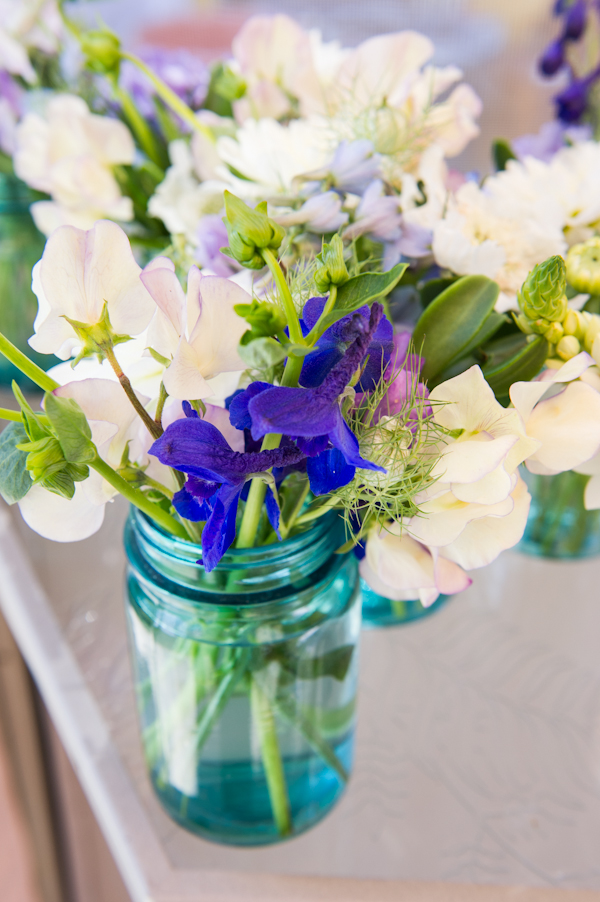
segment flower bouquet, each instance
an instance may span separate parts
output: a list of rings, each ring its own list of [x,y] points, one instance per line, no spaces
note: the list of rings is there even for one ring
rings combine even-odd
[[[145,754],[153,785],[165,808],[185,827],[219,841],[251,845],[274,841],[309,828],[335,804],[351,772],[360,610],[359,576],[389,621],[415,602],[424,609],[470,585],[469,571],[486,565],[522,539],[531,501],[521,469],[544,476],[577,470],[594,474],[600,446],[600,317],[593,307],[600,265],[587,186],[580,173],[599,159],[595,141],[564,147],[547,164],[527,155],[478,185],[449,172],[445,160],[475,135],[479,101],[456,70],[425,66],[433,50],[427,39],[409,32],[372,39],[351,52],[323,44],[285,17],[251,19],[234,42],[233,61],[214,67],[200,113],[109,32],[74,31],[102,90],[111,92],[104,115],[92,114],[79,98],[60,95],[19,123],[15,166],[25,180],[75,167],[69,144],[57,140],[72,129],[110,177],[114,208],[49,180],[34,215],[50,236],[32,279],[39,306],[30,347],[65,361],[47,373],[0,334],[0,352],[45,393],[39,409],[14,385],[16,405],[0,412],[9,423],[0,436],[0,493],[38,533],[56,541],[82,540],[100,529],[106,504],[120,493],[132,504],[126,532],[129,622]],[[142,116],[140,94],[123,86],[124,60],[143,74],[152,107]],[[115,160],[127,119],[138,145],[130,163]],[[586,506],[600,507],[594,475],[586,487]],[[168,134],[171,167],[160,172]]]

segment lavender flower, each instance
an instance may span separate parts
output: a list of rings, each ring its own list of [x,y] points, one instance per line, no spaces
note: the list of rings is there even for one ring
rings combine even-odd
[[[139,54],[142,59],[178,96],[194,110],[200,109],[206,97],[211,74],[206,66],[199,58],[184,50],[171,51],[160,49],[146,49]],[[120,85],[131,94],[141,114],[147,118],[153,118],[155,111],[154,102],[155,90],[152,84],[138,68],[128,61],[124,61],[121,68]]]
[[[224,278],[228,278],[234,273],[239,271],[239,265],[231,258],[221,253],[221,248],[227,246],[228,240],[227,230],[221,216],[209,214],[201,217],[196,230],[197,241],[196,258],[201,268],[208,268],[218,276]]]

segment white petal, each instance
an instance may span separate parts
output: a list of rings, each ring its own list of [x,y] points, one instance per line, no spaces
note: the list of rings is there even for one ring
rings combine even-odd
[[[541,442],[541,446],[531,458],[554,472],[561,472],[578,466],[595,455],[600,446],[600,395],[587,384],[580,382],[572,382],[562,392],[537,404],[527,423],[527,432],[534,438]]]
[[[485,441],[457,441],[448,446],[432,470],[432,478],[441,478],[444,482],[455,483],[474,483],[496,470],[519,439],[515,434]]]
[[[493,505],[461,502],[451,492],[420,505],[422,516],[412,518],[406,525],[406,529],[415,539],[429,546],[442,547],[454,542],[470,522],[490,515],[497,516],[505,516],[512,511],[513,501],[511,497]]]
[[[595,510],[600,508],[600,475],[593,475],[590,479],[586,486],[584,494],[584,505],[586,510]]]
[[[24,520],[30,528],[45,538],[59,542],[76,542],[87,538],[99,530],[104,518],[104,505],[99,505],[90,501],[83,483],[76,483],[74,498],[69,500],[48,491],[38,486],[33,486],[28,493],[18,504]]]
[[[476,482],[465,484],[453,483],[451,487],[453,493],[459,500],[467,502],[475,502],[481,504],[496,504],[507,498],[513,490],[516,476],[508,474],[504,466],[500,466]]]
[[[170,366],[165,370],[163,382],[169,395],[178,400],[193,400],[202,399],[212,396],[213,391],[201,373],[201,364],[195,351],[186,339],[181,339]]]

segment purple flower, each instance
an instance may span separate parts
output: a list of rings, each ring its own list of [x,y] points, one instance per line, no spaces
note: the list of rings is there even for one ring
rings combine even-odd
[[[370,312],[369,306],[364,306],[354,313],[345,317],[326,330],[318,341],[317,349],[305,358],[299,383],[306,388],[317,388],[327,375],[343,357],[346,350],[368,323]],[[390,358],[393,346],[393,327],[384,315],[373,334],[368,351],[368,360],[357,388],[358,391],[370,391],[380,379]],[[301,324],[303,334],[307,335],[317,322],[323,311],[327,299],[316,297],[308,300],[304,306]]]
[[[320,182],[326,179],[336,190],[361,195],[374,178],[379,175],[381,159],[379,155],[374,153],[374,147],[371,141],[363,139],[350,142],[342,141],[336,150],[332,159],[324,168],[308,173],[305,177],[311,181]]]
[[[206,66],[199,58],[184,50],[145,49],[140,54],[141,58],[176,94],[194,110],[200,109],[206,97],[210,78],[210,73]],[[155,113],[154,100],[156,93],[152,83],[138,68],[127,61],[122,63],[120,85],[131,94],[140,112],[146,118],[153,118]]]
[[[221,216],[209,214],[202,217],[199,222],[196,233],[198,242],[196,254],[196,259],[202,268],[208,268],[219,277],[226,278],[239,271],[239,265],[232,259],[221,253],[221,248],[228,246],[228,234]]]
[[[212,571],[234,540],[237,508],[246,480],[253,474],[266,471],[274,467],[284,467],[300,462],[306,455],[295,447],[248,453],[233,451],[219,430],[211,424],[201,419],[188,402],[183,402],[186,418],[175,421],[151,447],[149,453],[157,457],[163,464],[188,474],[186,485],[172,497],[175,508],[181,516],[192,521],[206,521],[202,536],[202,562],[207,572]],[[268,489],[266,505],[268,517],[277,533],[279,524],[279,511],[273,493]]]
[[[548,46],[539,61],[539,68],[541,73],[548,77],[554,76],[562,67],[565,62],[563,40],[558,38]]]
[[[238,428],[251,428],[253,438],[257,439],[269,433],[281,433],[294,438],[298,446],[308,457],[307,471],[314,494],[321,494],[346,484],[351,480],[357,467],[385,472],[382,468],[361,457],[357,439],[344,420],[340,407],[340,396],[368,353],[371,343],[383,316],[383,307],[379,304],[373,304],[368,322],[363,316],[353,316],[353,323],[358,335],[318,388],[271,387],[268,383],[255,383],[232,401],[230,408],[230,420]]]
[[[582,36],[586,26],[587,18],[587,10],[585,0],[577,0],[567,11],[563,35],[564,40],[578,41]]]
[[[583,116],[586,110],[589,90],[592,82],[595,79],[589,76],[587,78],[574,80],[568,87],[554,98],[555,103],[557,107],[557,114],[559,119],[567,123],[575,123]]]

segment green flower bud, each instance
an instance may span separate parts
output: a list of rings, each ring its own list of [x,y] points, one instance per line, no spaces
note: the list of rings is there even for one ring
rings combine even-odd
[[[541,318],[534,321],[529,321],[529,325],[532,332],[539,334],[545,335],[550,327],[551,323],[546,319]]]
[[[556,344],[560,341],[564,334],[564,330],[561,324],[555,322],[551,324],[551,325],[545,333],[545,336],[548,342],[552,344]]]
[[[333,237],[330,244],[324,244],[321,253],[316,258],[321,264],[315,272],[314,280],[318,291],[326,294],[330,289],[332,285],[341,285],[349,279],[349,274],[344,260],[343,251],[343,242],[340,236],[336,234]]]
[[[585,328],[582,328],[583,322],[578,312],[569,308],[562,323],[566,335],[574,335],[579,339],[583,338],[585,332]]]
[[[566,278],[565,263],[561,256],[554,256],[536,266],[529,274],[518,295],[519,304],[525,316],[534,321],[541,319],[561,322],[567,310],[567,300],[565,295],[566,285]]]
[[[226,215],[223,220],[226,226],[228,234],[230,255],[245,267],[253,269],[261,269],[266,264],[260,251],[265,249],[278,250],[285,236],[285,230],[268,217],[266,202],[260,203],[254,211],[238,198],[229,192],[224,192]]]
[[[593,237],[584,243],[575,245],[569,250],[566,260],[566,269],[567,279],[576,291],[594,294],[600,293],[600,237]]]
[[[121,47],[119,38],[106,27],[101,30],[87,32],[80,36],[81,49],[86,57],[86,66],[93,71],[101,74],[118,76],[121,57]]]
[[[521,331],[528,335],[533,334],[533,330],[530,321],[521,313],[517,315],[513,314],[513,318]]]
[[[581,349],[578,339],[571,335],[563,337],[556,346],[556,352],[560,358],[566,361],[577,355]]]
[[[600,334],[600,316],[596,315],[590,315],[590,320],[587,326],[584,338],[584,347],[587,352],[591,353],[594,342],[598,334]]]

